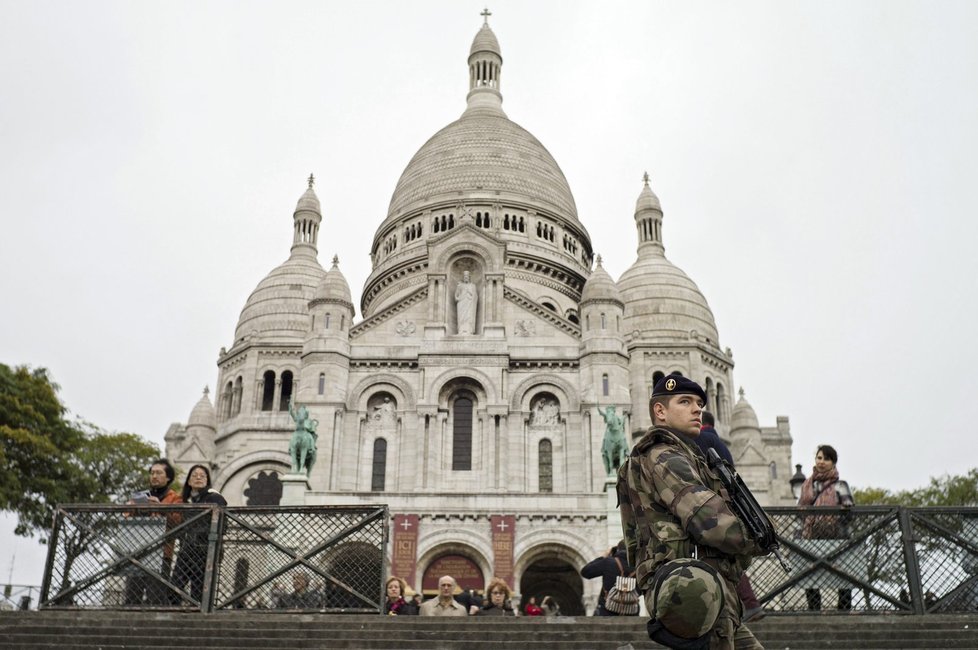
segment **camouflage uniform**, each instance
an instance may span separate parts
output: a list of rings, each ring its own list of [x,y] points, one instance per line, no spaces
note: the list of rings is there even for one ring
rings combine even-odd
[[[740,625],[742,610],[735,586],[753,556],[762,554],[727,503],[729,498],[719,479],[708,467],[705,459],[689,438],[666,428],[657,427],[650,430],[634,447],[628,460],[620,466],[617,487],[623,531],[630,565],[635,566],[639,590],[646,591],[657,568],[670,560],[697,557],[717,570],[724,582],[724,607],[710,638],[711,650],[764,649],[745,625]],[[649,602],[647,593],[647,604],[652,612],[654,604]]]

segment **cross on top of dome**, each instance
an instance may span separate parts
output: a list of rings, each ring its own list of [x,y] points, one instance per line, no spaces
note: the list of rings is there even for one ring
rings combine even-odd
[[[314,175],[311,173],[308,178],[308,187],[311,188],[313,187],[315,180]]]
[[[643,175],[643,181],[645,186],[648,187],[650,182],[650,178],[647,172],[647,170]]]
[[[488,8],[486,7],[483,12],[479,14],[484,17],[484,25],[488,25],[488,17],[492,15]]]

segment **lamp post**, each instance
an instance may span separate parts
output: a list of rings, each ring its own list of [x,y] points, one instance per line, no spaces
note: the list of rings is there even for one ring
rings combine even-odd
[[[805,475],[802,472],[802,464],[795,464],[796,471],[789,481],[791,489],[796,501],[800,498],[802,486],[806,479]]]

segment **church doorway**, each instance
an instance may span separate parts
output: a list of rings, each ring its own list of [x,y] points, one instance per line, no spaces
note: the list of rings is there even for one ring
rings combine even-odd
[[[428,566],[423,575],[422,582],[422,592],[425,597],[438,595],[438,582],[440,577],[447,575],[454,577],[461,590],[473,590],[481,594],[486,583],[484,576],[478,565],[468,557],[458,554],[446,554],[437,558]]]
[[[534,597],[538,606],[545,596],[549,596],[559,605],[561,614],[571,616],[585,616],[583,601],[583,581],[577,570],[565,560],[553,557],[545,557],[535,561],[525,569],[520,580],[519,591],[521,595],[521,607],[528,603],[530,598]]]

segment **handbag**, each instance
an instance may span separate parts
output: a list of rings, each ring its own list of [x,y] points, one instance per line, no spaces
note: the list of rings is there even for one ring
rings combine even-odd
[[[605,599],[604,608],[610,612],[620,615],[637,615],[639,611],[639,595],[637,589],[636,580],[633,574],[625,575],[623,566],[618,558],[614,558],[621,574],[616,579],[616,584],[608,592]]]

